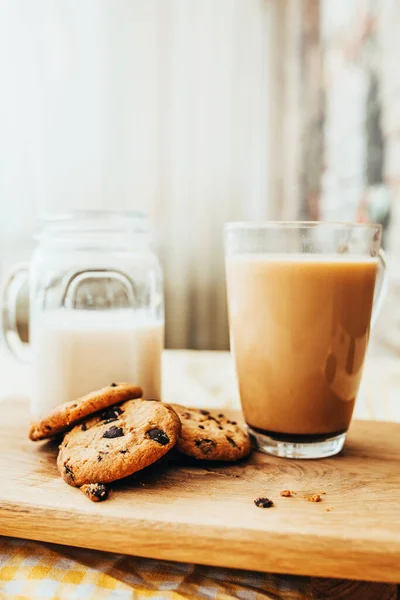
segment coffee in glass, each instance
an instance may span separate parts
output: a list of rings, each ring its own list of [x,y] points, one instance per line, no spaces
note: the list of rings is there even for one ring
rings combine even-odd
[[[226,226],[226,266],[231,342],[235,363],[243,412],[252,437],[259,447],[267,452],[287,457],[314,458],[333,455],[341,450],[351,419],[360,383],[369,336],[375,286],[379,266],[384,264],[380,250],[380,226],[314,223],[233,223]]]

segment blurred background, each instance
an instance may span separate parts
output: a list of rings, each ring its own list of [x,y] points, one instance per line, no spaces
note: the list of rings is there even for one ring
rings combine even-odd
[[[165,275],[167,348],[228,349],[228,341],[222,239],[222,226],[225,221],[251,219],[312,219],[382,222],[384,229],[384,242],[391,264],[389,293],[373,338],[373,352],[400,354],[400,225],[400,1],[394,0],[37,0],[0,0],[0,264],[2,275],[16,262],[30,258],[36,219],[43,212],[64,212],[75,208],[138,209],[149,213]],[[22,328],[27,325],[27,301],[21,298],[19,316]]]

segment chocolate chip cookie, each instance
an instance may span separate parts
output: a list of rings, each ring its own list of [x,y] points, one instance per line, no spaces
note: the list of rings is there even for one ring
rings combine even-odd
[[[247,456],[251,450],[251,446],[249,436],[235,421],[228,418],[222,413],[212,414],[206,410],[185,407],[173,404],[171,405],[180,417],[182,425],[182,431],[177,443],[177,448],[181,453],[198,459],[209,460],[234,461]]]
[[[50,438],[66,431],[90,415],[107,407],[131,399],[141,398],[143,390],[139,387],[128,383],[112,383],[112,384],[97,391],[91,393],[78,399],[58,406],[50,413],[39,422],[32,424],[29,434],[29,438],[34,441]]]
[[[101,414],[96,415],[73,428],[65,437],[59,448],[57,463],[59,472],[68,484],[79,487],[85,484],[100,483],[105,484],[128,476],[154,463],[169,451],[177,442],[181,429],[181,424],[178,416],[171,407],[160,402],[151,402],[144,400],[130,400],[116,406],[109,407]]]

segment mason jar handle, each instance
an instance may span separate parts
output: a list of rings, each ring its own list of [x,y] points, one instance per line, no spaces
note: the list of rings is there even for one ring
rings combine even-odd
[[[378,268],[377,281],[374,296],[374,300],[371,321],[371,327],[374,327],[383,304],[386,294],[388,286],[388,277],[386,256],[383,250],[380,248],[378,255],[378,260],[379,264]]]
[[[77,292],[81,284],[91,279],[102,280],[112,279],[119,282],[124,287],[129,305],[130,306],[134,305],[136,294],[135,286],[132,280],[123,272],[113,269],[93,269],[91,270],[86,270],[74,273],[72,276],[68,276],[68,279],[65,284],[65,290],[61,302],[61,306],[71,308],[75,308]]]
[[[23,285],[28,281],[28,265],[24,263],[22,264],[17,264],[10,272],[3,288],[2,297],[2,330],[6,346],[10,353],[19,361],[25,363],[29,363],[29,344],[22,341],[18,330],[17,321],[17,303],[18,297]]]

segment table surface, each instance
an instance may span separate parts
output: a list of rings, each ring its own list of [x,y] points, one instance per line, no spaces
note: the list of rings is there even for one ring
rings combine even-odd
[[[316,598],[359,598],[365,600],[381,598],[395,600],[397,596],[397,586],[388,584],[369,584],[361,582],[340,582],[322,579],[297,578],[272,575],[243,574],[239,572],[211,569],[189,565],[178,567],[175,563],[167,568],[164,563],[130,558],[126,572],[132,580],[134,571],[142,582],[140,587],[130,581],[130,590],[135,590],[136,596],[114,596],[120,598],[134,597],[139,598],[146,597],[179,599],[192,597],[207,598]],[[164,355],[163,400],[202,407],[219,407],[240,408],[231,355],[225,352],[167,351]],[[355,414],[356,418],[395,421],[400,421],[400,358],[387,356],[383,357],[369,355],[366,362],[363,381],[356,407]],[[1,402],[14,396],[29,395],[32,375],[31,367],[20,365],[7,355],[4,349],[0,350],[0,373],[2,380]],[[0,538],[0,593],[9,584],[2,580],[1,554],[2,546],[10,550],[14,547],[25,556],[41,554],[46,557],[49,553],[83,563],[82,552],[74,548],[55,548],[50,545]],[[85,561],[98,566],[99,572],[104,574],[104,564],[109,566],[120,560],[117,555],[104,555],[94,552],[85,551]],[[127,585],[123,574],[113,572],[116,584]],[[186,584],[188,572],[196,573],[191,587]],[[214,585],[214,595],[207,595],[203,585]],[[138,573],[141,568],[147,573],[147,585]],[[152,595],[148,590],[164,589],[161,595]],[[166,580],[173,571],[175,584]],[[162,580],[167,587],[159,588],[157,582]],[[183,584],[180,577],[176,578],[176,568],[182,576]],[[165,574],[160,579],[160,572]]]
[[[194,351],[186,350],[170,350],[163,353],[163,399],[167,402],[181,403],[201,407],[213,406],[240,409],[240,403],[236,383],[232,358],[229,352]],[[398,395],[400,390],[400,357],[368,354],[366,362],[362,382],[353,417],[360,419],[395,421],[400,422],[400,404]],[[19,364],[6,352],[5,348],[0,348],[0,363],[1,389],[0,402],[6,398],[30,394],[32,373],[30,366]]]

